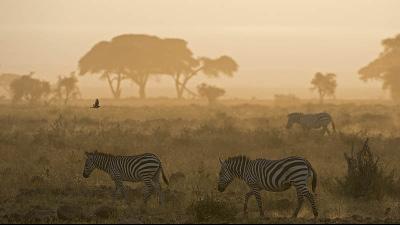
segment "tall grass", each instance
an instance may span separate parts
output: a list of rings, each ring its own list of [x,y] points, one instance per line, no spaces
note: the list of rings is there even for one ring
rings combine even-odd
[[[381,186],[376,185],[370,199],[382,199],[387,206],[396,200],[397,174],[388,172],[386,166],[398,170],[400,134],[398,124],[392,115],[394,108],[390,106],[375,107],[371,105],[327,105],[323,107],[311,104],[280,107],[274,107],[262,105],[243,104],[221,107],[217,109],[198,105],[125,107],[121,106],[103,108],[97,111],[90,111],[85,107],[70,107],[66,108],[14,106],[10,108],[5,107],[0,109],[0,179],[0,198],[3,202],[0,208],[0,213],[13,214],[20,214],[37,205],[53,208],[66,203],[82,205],[87,210],[93,210],[99,203],[112,202],[111,195],[114,184],[107,175],[95,171],[90,179],[82,179],[84,152],[96,150],[113,154],[128,155],[152,152],[160,156],[167,175],[179,172],[185,174],[185,185],[171,185],[168,190],[171,196],[184,196],[178,206],[156,211],[162,215],[167,214],[178,218],[182,215],[195,218],[194,222],[209,220],[213,221],[225,216],[223,211],[211,214],[219,208],[232,207],[233,215],[226,215],[228,219],[221,222],[232,222],[238,209],[242,208],[244,194],[248,191],[246,185],[235,183],[224,193],[216,193],[216,181],[219,168],[218,159],[240,154],[245,154],[252,158],[263,158],[276,159],[294,155],[305,157],[312,163],[320,178],[319,188],[320,206],[323,212],[320,216],[330,216],[332,208],[342,207],[348,213],[359,206],[350,193],[363,193],[364,197],[370,193],[359,189],[368,186],[354,179],[361,177],[358,173],[348,173],[343,155],[352,142],[362,142],[364,137],[368,135],[373,141],[373,154],[381,156],[376,168],[370,171]],[[284,128],[287,112],[300,111],[307,112],[328,111],[333,115],[338,131],[337,135],[321,137],[318,131],[305,135],[299,127],[289,131]],[[281,194],[267,193],[266,208],[277,208],[271,205],[284,199],[295,201],[295,193],[287,192]],[[361,119],[364,111],[380,117],[386,123],[372,125]],[[137,202],[130,199],[127,204],[120,209],[129,214],[131,209]],[[344,203],[338,201],[335,194],[326,190],[344,191]],[[336,177],[343,177],[341,186],[328,181]],[[294,209],[281,209],[278,215],[286,215]],[[388,132],[386,125],[388,120],[394,120]],[[250,208],[257,212],[254,201],[250,201]],[[376,160],[375,156],[369,165],[375,165]],[[132,185],[132,192],[141,186]],[[373,206],[368,206],[372,212]]]

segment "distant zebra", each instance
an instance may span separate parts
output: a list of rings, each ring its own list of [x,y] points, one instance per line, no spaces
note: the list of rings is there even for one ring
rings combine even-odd
[[[313,194],[308,190],[307,183],[308,178],[312,175],[312,189],[314,193],[315,191],[317,183],[317,175],[315,171],[307,160],[299,157],[291,157],[279,160],[271,160],[261,159],[251,160],[245,156],[236,156],[223,161],[220,160],[221,167],[218,184],[218,190],[222,193],[235,178],[243,179],[250,188],[250,192],[245,195],[244,212],[247,216],[247,207],[249,198],[253,195],[255,196],[259,207],[260,216],[264,217],[260,192],[262,190],[274,192],[282,192],[287,190],[293,185],[297,191],[298,205],[292,217],[297,217],[305,198],[310,202],[312,207],[314,216],[318,218],[318,211]]]
[[[330,114],[325,112],[313,114],[307,114],[301,113],[295,112],[297,113],[292,113],[288,115],[288,120],[286,128],[289,129],[293,126],[294,123],[297,123],[302,126],[303,130],[308,131],[311,129],[314,129],[323,128],[322,132],[323,136],[326,133],[330,134],[330,132],[328,128],[328,126],[331,122],[333,131],[336,132],[335,125],[332,118]]]
[[[116,194],[120,193],[125,196],[123,188],[123,181],[138,182],[144,182],[144,202],[146,203],[149,198],[153,193],[158,194],[159,198],[159,203],[162,204],[163,197],[161,191],[161,186],[159,180],[160,172],[165,183],[168,185],[168,181],[164,173],[160,160],[156,155],[148,153],[134,156],[116,156],[108,154],[96,152],[90,153],[85,152],[87,157],[83,173],[83,177],[88,178],[94,169],[99,169],[109,174],[116,185]]]

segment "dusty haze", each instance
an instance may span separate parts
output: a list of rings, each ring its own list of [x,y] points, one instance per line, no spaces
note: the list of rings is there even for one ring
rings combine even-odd
[[[381,98],[387,96],[380,88],[381,84],[372,82],[364,83],[358,79],[357,71],[377,56],[382,49],[380,43],[382,39],[393,36],[399,32],[400,24],[400,2],[395,0],[375,1],[366,0],[338,1],[320,1],[316,0],[298,1],[216,1],[212,0],[194,1],[175,0],[165,1],[108,1],[102,0],[72,1],[50,0],[33,1],[25,0],[1,0],[0,5],[0,73],[5,72],[27,73],[35,70],[40,77],[55,82],[59,74],[66,74],[76,69],[79,58],[96,43],[124,33],[143,33],[156,35],[162,37],[176,37],[185,39],[196,55],[218,56],[225,53],[236,59],[240,66],[239,71],[234,78],[210,79],[206,82],[222,86],[228,91],[226,97],[246,97],[268,98],[277,93],[289,93],[304,97],[317,97],[309,90],[311,77],[318,71],[338,73],[337,98]],[[80,77],[80,84],[84,97],[100,96],[105,97],[111,96],[106,83],[94,77]],[[148,96],[175,96],[171,78],[152,78],[148,86]],[[136,94],[136,87],[127,83],[123,92],[124,96],[132,96]],[[206,78],[202,77],[190,83],[193,87]]]

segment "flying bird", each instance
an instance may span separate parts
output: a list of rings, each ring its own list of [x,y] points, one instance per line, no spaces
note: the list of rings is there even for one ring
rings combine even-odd
[[[96,98],[95,102],[91,108],[100,108],[99,100],[97,99]]]

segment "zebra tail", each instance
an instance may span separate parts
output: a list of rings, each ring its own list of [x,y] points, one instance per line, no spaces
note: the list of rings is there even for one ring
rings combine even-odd
[[[316,192],[317,184],[317,174],[313,167],[312,166],[309,161],[306,160],[307,165],[311,171],[312,173],[313,178],[312,181],[312,192],[314,193]]]
[[[169,186],[169,182],[166,176],[165,175],[164,171],[162,166],[160,167],[162,176],[164,182]]]

